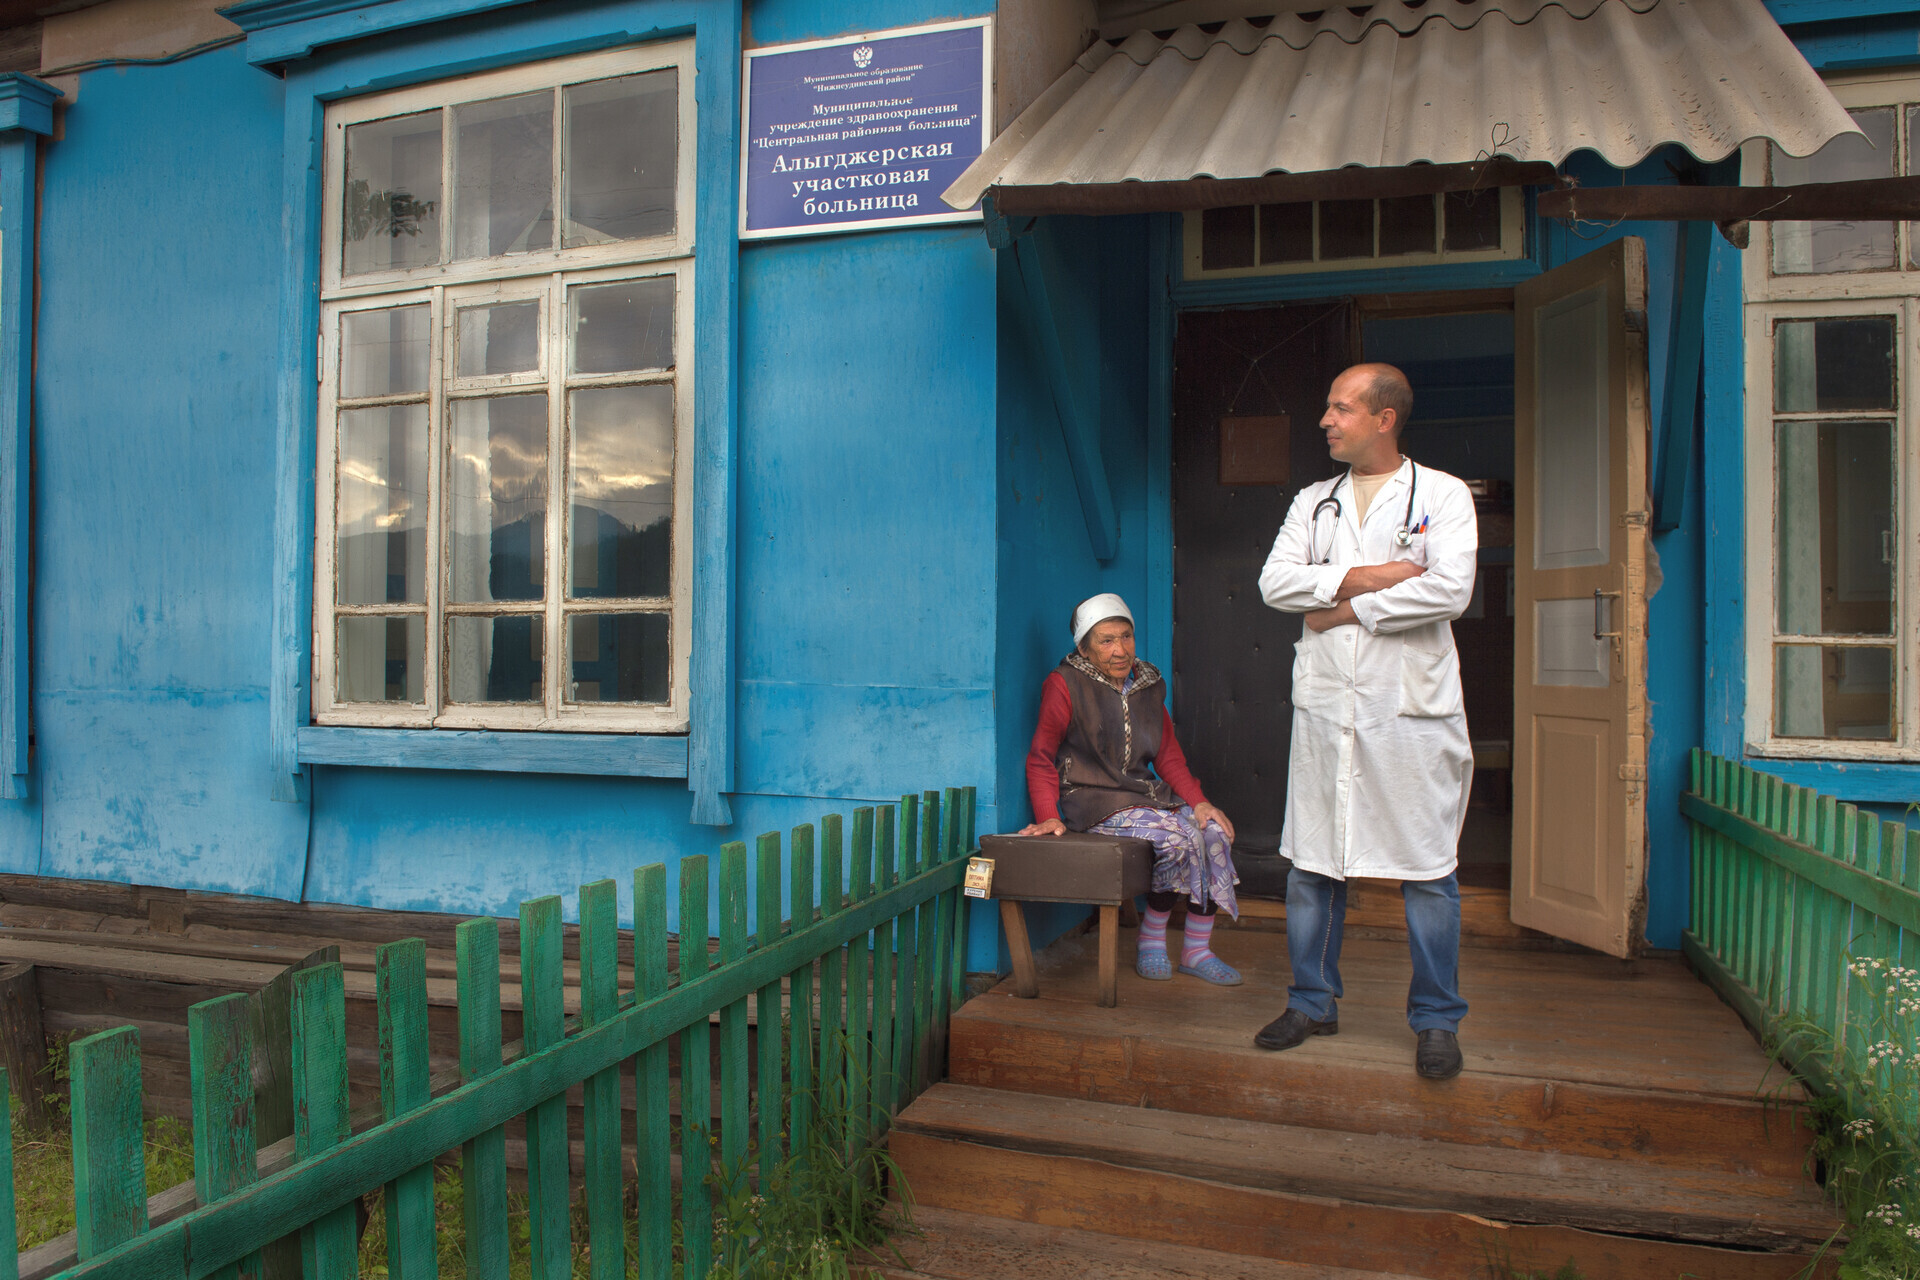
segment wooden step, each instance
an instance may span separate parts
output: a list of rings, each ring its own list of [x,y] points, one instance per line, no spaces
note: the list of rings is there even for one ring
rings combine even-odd
[[[1463,884],[1459,886],[1462,935],[1488,946],[1528,949],[1552,949],[1568,946],[1543,933],[1512,923],[1509,890],[1505,887]],[[1404,910],[1399,881],[1357,878],[1349,881],[1346,929],[1348,938],[1385,938],[1402,939],[1406,937]],[[1287,909],[1283,899],[1241,897],[1239,919],[1228,919],[1228,926],[1237,930],[1284,927]]]
[[[1288,971],[1283,936],[1216,936],[1219,952],[1247,978],[1240,988],[1214,988],[1186,979],[1150,983],[1123,969],[1118,1009],[1097,1008],[1091,941],[1065,938],[1040,957],[1040,998],[1019,1000],[1007,983],[969,1002],[953,1018],[948,1077],[957,1083],[1264,1122],[1653,1163],[1782,1178],[1801,1175],[1812,1131],[1800,1118],[1800,1094],[1768,1062],[1737,1017],[1677,962],[1465,949],[1462,986],[1472,1008],[1459,1033],[1467,1070],[1442,1085],[1422,1080],[1411,1069],[1415,1041],[1402,1014],[1409,968],[1403,943],[1348,941],[1340,1033],[1280,1054],[1255,1048],[1252,1034],[1285,1008]]]
[[[1065,1227],[1049,1226],[931,1207],[915,1208],[910,1225],[891,1241],[900,1258],[885,1251],[862,1258],[852,1266],[852,1275],[863,1277],[876,1274],[890,1280],[1132,1280],[1412,1280],[1408,1276],[1236,1255],[1209,1249],[1167,1245]]]
[[[896,1120],[888,1145],[917,1204],[1274,1259],[1452,1280],[1502,1259],[1550,1269],[1570,1259],[1589,1276],[1758,1280],[1796,1276],[1837,1225],[1811,1186],[1668,1171],[1642,1165],[1353,1135],[943,1085],[928,1092]]]

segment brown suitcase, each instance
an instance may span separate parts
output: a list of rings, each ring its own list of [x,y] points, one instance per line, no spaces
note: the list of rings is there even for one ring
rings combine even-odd
[[[1117,1004],[1119,907],[1151,889],[1153,846],[1146,840],[1089,833],[1069,833],[1058,836],[991,835],[980,838],[980,856],[994,860],[992,895],[1000,901],[1000,913],[1013,966],[1015,993],[1025,999],[1038,996],[1037,974],[1021,902],[1087,903],[1099,907],[1099,1005],[1110,1008]]]
[[[980,838],[980,854],[994,862],[992,896],[1022,901],[1117,905],[1150,891],[1153,855],[1152,845],[1147,840],[1092,833],[1068,833],[1057,836],[988,835]]]

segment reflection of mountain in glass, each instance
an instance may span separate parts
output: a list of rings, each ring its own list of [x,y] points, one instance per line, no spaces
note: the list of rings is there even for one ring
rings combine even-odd
[[[425,531],[417,526],[394,531],[376,528],[367,532],[342,534],[339,539],[337,557],[340,604],[373,604],[417,601],[420,597],[410,590],[409,567],[423,564]]]
[[[602,509],[576,503],[572,510],[573,557],[572,594],[577,598],[656,598],[668,595],[670,587],[671,540],[670,510],[660,507],[662,513],[639,529]]]
[[[540,701],[543,675],[541,656],[544,619],[533,614],[494,619],[492,630],[492,644],[486,680],[486,699],[491,702]]]

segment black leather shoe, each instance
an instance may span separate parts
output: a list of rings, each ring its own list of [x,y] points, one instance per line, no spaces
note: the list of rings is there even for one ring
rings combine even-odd
[[[1338,1033],[1337,1017],[1322,1021],[1314,1021],[1299,1009],[1290,1008],[1254,1036],[1254,1043],[1259,1047],[1270,1050],[1284,1050],[1296,1047],[1312,1036],[1332,1036]]]
[[[1446,1080],[1458,1075],[1463,1068],[1463,1060],[1455,1032],[1440,1029],[1429,1029],[1418,1033],[1415,1064],[1418,1075],[1429,1080]]]

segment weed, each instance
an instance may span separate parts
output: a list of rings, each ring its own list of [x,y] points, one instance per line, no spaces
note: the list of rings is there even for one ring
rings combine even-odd
[[[65,1125],[56,1125],[51,1132],[38,1132],[25,1125],[16,1102],[12,1109],[16,1223],[19,1250],[26,1250],[75,1230],[71,1136]],[[145,1164],[149,1196],[193,1177],[191,1128],[178,1120],[162,1116],[145,1124]]]

